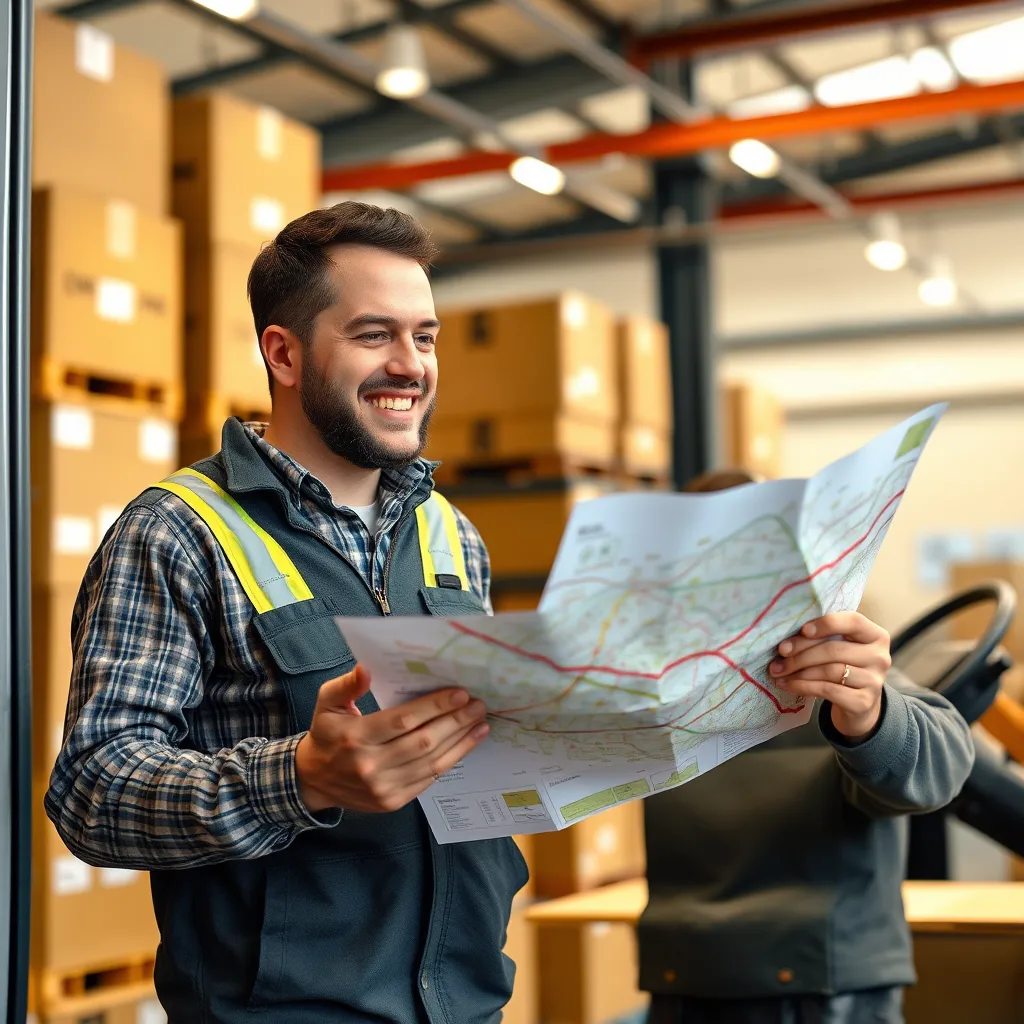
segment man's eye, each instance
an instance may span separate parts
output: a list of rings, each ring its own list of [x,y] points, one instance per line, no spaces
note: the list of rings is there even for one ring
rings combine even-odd
[[[418,336],[416,340],[418,344],[425,345],[435,345],[435,338],[430,335],[422,335]]]
[[[375,341],[387,340],[390,336],[383,332],[372,332],[360,336],[362,340]]]

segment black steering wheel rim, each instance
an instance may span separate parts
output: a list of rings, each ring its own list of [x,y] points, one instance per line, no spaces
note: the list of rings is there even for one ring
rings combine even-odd
[[[1013,588],[1006,581],[992,580],[969,588],[936,605],[902,630],[891,640],[890,650],[894,658],[903,648],[945,619],[972,605],[992,602],[995,606],[987,628],[968,653],[958,661],[954,667],[941,678],[934,690],[945,695],[955,691],[960,682],[973,676],[985,666],[1010,626],[1016,609],[1017,597]]]

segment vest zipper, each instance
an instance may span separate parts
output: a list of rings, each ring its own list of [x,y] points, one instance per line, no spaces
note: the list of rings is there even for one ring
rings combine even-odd
[[[385,560],[382,576],[382,588],[374,589],[369,586],[360,574],[356,573],[380,607],[384,615],[392,614],[390,605],[387,596],[387,586],[392,555],[399,532],[403,525],[415,514],[415,510],[421,502],[417,502],[416,506],[404,513],[393,528],[392,542]],[[313,537],[322,543],[340,557],[347,562],[345,556],[333,545],[325,541],[323,537],[316,531],[302,524],[294,522],[289,515],[288,519],[292,527]]]

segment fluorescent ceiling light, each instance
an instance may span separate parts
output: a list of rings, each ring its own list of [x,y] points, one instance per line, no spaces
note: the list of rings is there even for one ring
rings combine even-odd
[[[824,76],[815,85],[815,95],[822,105],[835,107],[915,95],[920,91],[920,83],[909,61],[904,56],[895,56]]]
[[[806,109],[811,105],[812,98],[807,89],[800,85],[791,85],[776,90],[735,100],[728,104],[727,112],[729,116],[738,119],[796,112]]]
[[[253,16],[259,9],[259,0],[192,0],[197,4],[231,20],[241,21]]]
[[[928,276],[920,282],[918,291],[921,301],[927,305],[935,307],[944,307],[952,305],[956,300],[958,291],[949,259],[944,257],[933,257],[929,264]]]
[[[953,40],[949,45],[949,53],[954,65],[961,75],[972,81],[988,83],[1024,77],[1024,18],[1017,18],[973,32],[967,33]]]
[[[771,147],[757,139],[744,139],[733,144],[729,151],[730,158],[734,164],[754,177],[763,178],[770,178],[777,175],[781,166],[781,160],[778,153]]]
[[[924,47],[913,52],[909,58],[911,67],[919,82],[924,88],[934,91],[948,90],[955,86],[958,75],[941,50],[935,47]]]
[[[869,242],[865,250],[865,257],[869,263],[877,269],[884,271],[897,271],[906,265],[908,256],[907,251],[902,241],[900,225],[895,215],[890,213],[880,213],[872,217],[868,225]]]
[[[421,96],[431,87],[420,35],[415,26],[401,23],[390,25],[385,37],[383,63],[375,81],[376,88],[382,94],[395,99],[409,99]]]
[[[555,195],[563,190],[565,183],[565,175],[559,168],[531,156],[523,156],[514,161],[509,169],[510,176],[520,184],[546,195]]]

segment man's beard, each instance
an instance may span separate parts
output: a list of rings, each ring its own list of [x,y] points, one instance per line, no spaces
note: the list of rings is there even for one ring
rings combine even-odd
[[[413,452],[402,454],[397,453],[384,444],[359,421],[357,410],[331,383],[312,362],[307,360],[303,364],[299,390],[300,402],[307,418],[331,451],[358,467],[368,469],[402,469],[416,461],[426,447],[429,423],[434,410],[436,395],[432,396],[419,425],[418,444]],[[406,380],[381,375],[370,378],[358,388],[356,403],[360,402],[365,393],[383,389],[405,391],[422,401],[423,389],[419,384],[412,385]]]

